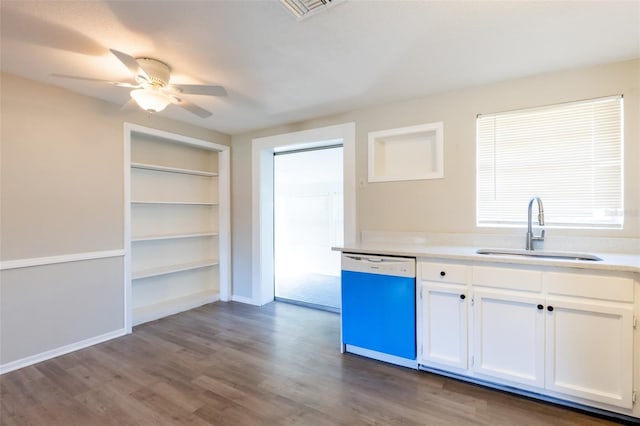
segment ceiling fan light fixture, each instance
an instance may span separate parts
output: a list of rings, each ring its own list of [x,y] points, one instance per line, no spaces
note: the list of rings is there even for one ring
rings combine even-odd
[[[68,75],[53,74],[54,76],[68,78],[76,80],[82,80],[105,83],[115,86],[135,89],[130,92],[130,96],[138,105],[142,109],[150,113],[154,113],[162,111],[171,103],[201,118],[208,118],[213,114],[186,99],[182,99],[182,95],[223,96],[228,95],[224,87],[218,85],[196,84],[170,84],[171,74],[171,69],[167,64],[156,59],[145,57],[135,58],[128,54],[114,49],[110,49],[111,53],[131,72],[134,81],[113,81]]]
[[[130,94],[131,96],[142,109],[152,113],[159,112],[165,109],[168,104],[171,103],[171,98],[158,90],[150,89],[142,89],[132,90]]]

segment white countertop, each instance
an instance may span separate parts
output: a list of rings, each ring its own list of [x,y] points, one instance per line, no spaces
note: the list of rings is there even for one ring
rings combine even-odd
[[[600,257],[602,261],[596,261],[565,259],[532,257],[507,255],[487,255],[477,254],[476,250],[483,248],[499,249],[492,247],[448,246],[441,245],[437,246],[427,245],[372,242],[333,247],[332,250],[350,253],[387,255],[448,260],[461,260],[488,263],[497,263],[544,266],[549,267],[565,267],[582,269],[640,273],[640,255],[611,253],[582,252]]]

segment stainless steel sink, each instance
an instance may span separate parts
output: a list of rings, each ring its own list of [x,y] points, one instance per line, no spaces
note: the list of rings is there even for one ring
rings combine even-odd
[[[508,256],[516,256],[538,258],[542,258],[566,260],[595,261],[602,261],[602,259],[597,256],[583,253],[561,252],[536,251],[530,250],[507,249],[478,249],[475,253],[485,255]]]

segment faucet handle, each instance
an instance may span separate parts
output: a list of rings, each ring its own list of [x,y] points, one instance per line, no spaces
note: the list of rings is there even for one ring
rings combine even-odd
[[[544,240],[545,236],[545,230],[543,230],[545,229],[541,230],[541,233],[539,237],[540,240]]]

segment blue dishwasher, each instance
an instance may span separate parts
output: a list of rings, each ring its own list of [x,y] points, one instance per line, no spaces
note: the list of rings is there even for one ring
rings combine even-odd
[[[400,365],[417,368],[416,353],[415,264],[414,258],[377,256],[343,253],[342,258],[342,304],[341,315],[342,337],[342,350]]]

